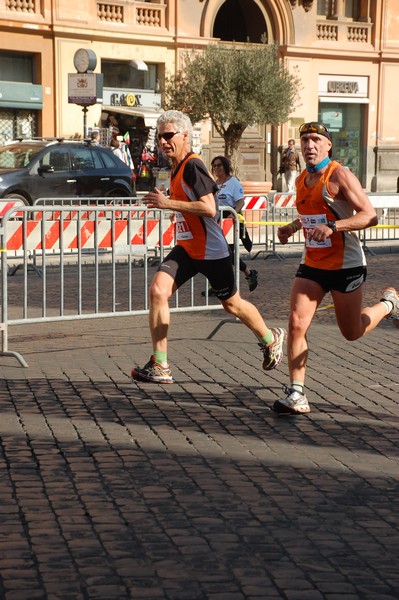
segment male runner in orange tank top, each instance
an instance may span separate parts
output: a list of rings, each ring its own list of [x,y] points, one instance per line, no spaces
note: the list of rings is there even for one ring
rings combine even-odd
[[[263,354],[263,368],[267,371],[278,366],[282,359],[285,330],[281,328],[268,329],[257,308],[241,297],[236,287],[231,253],[218,221],[218,213],[215,193],[218,189],[200,157],[191,151],[192,124],[188,116],[178,111],[166,111],[157,120],[157,136],[159,147],[172,164],[172,172],[169,198],[156,188],[145,196],[143,202],[151,208],[176,211],[176,245],[166,257],[155,275],[150,288],[150,301],[149,320],[153,349],[150,361],[142,368],[137,367],[132,370],[132,376],[135,380],[159,383],[174,383],[167,359],[167,335],[170,322],[169,300],[179,287],[199,273],[206,276],[225,310],[239,319],[256,335]]]
[[[347,340],[354,341],[374,329],[384,317],[395,318],[395,324],[399,324],[399,295],[393,287],[383,289],[381,301],[370,307],[362,308],[363,284],[366,278],[366,262],[362,247],[355,232],[377,224],[376,213],[358,180],[350,171],[334,161],[330,160],[332,144],[330,131],[321,122],[303,123],[300,128],[301,150],[307,169],[296,179],[296,206],[300,217],[293,222],[278,229],[279,240],[283,245],[298,229],[304,229],[305,247],[301,262],[292,286],[287,349],[290,383],[286,388],[286,397],[276,401],[273,407],[276,412],[282,414],[299,414],[311,412],[304,389],[305,372],[308,355],[307,333],[316,310],[326,293],[331,292],[336,318],[340,331]]]

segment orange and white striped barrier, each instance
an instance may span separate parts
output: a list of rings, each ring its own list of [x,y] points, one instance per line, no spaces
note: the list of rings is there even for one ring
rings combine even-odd
[[[23,202],[21,200],[17,200],[7,199],[6,200],[0,199],[0,218],[4,217],[5,214],[11,209],[18,206],[25,206]],[[15,213],[14,216],[16,217],[20,217],[23,213]]]
[[[275,194],[273,199],[275,208],[292,208],[296,206],[296,194],[288,193],[277,193],[279,194]]]
[[[263,195],[259,195],[261,196],[246,196],[244,197],[244,201],[243,210],[263,210],[267,208],[267,197]]]
[[[174,243],[175,226],[162,211],[140,207],[135,209],[114,207],[106,208],[112,218],[98,218],[105,207],[94,208],[85,206],[74,207],[67,205],[53,210],[61,212],[59,220],[49,219],[53,209],[46,207],[15,207],[8,211],[1,220],[0,235],[0,261],[2,276],[0,291],[1,318],[0,355],[15,357],[25,368],[27,364],[21,354],[8,348],[8,330],[10,325],[110,316],[148,314],[150,277],[151,273],[146,264],[163,260],[163,252]],[[178,306],[172,307],[172,311],[184,311],[221,310],[222,304],[209,304],[208,299],[191,291],[179,296]],[[19,302],[14,302],[7,291],[10,277],[20,268]],[[224,226],[230,231],[237,230],[237,216],[228,219]],[[10,271],[8,259],[14,252],[18,254],[16,266]],[[121,210],[127,211],[129,219],[117,219],[114,214]],[[73,295],[70,289],[69,267],[73,268]],[[29,274],[32,269],[43,280],[40,284]],[[144,214],[143,218],[130,218],[134,211]],[[107,279],[110,285],[105,285],[102,277],[105,268]],[[22,220],[13,219],[16,212],[22,212]],[[51,266],[57,274],[54,278],[46,266]],[[41,219],[32,220],[34,213],[41,213]],[[236,263],[236,277],[239,288],[239,269]],[[133,270],[134,265],[146,268]],[[203,291],[202,278],[198,283]],[[93,278],[92,265],[96,271]],[[79,260],[73,260],[76,253]],[[95,217],[88,220],[84,216]],[[103,252],[98,256],[96,250]]]
[[[225,218],[224,220],[223,218],[222,229],[223,233],[225,237],[229,244],[233,244],[234,242],[234,219],[230,218]]]
[[[75,210],[71,210],[67,212],[59,210],[50,209],[45,212],[36,212],[32,215],[34,220],[51,220],[51,221],[63,219],[64,220],[74,220],[80,218],[81,220],[102,219],[123,219],[128,220],[130,215],[130,219],[144,219],[144,211],[116,210],[110,211],[105,208],[104,210],[96,211],[88,209],[89,210],[83,212]]]
[[[161,245],[168,246],[172,245],[174,240],[174,225],[168,221],[164,222],[160,232],[160,221],[155,219],[147,219],[145,223],[137,220],[115,220],[112,224],[110,220],[103,219],[78,221],[74,220],[55,221],[29,220],[24,223],[16,221],[10,221],[7,225],[6,251],[28,250],[32,251],[62,249],[66,250],[82,248],[111,248],[117,245],[143,245],[154,248]]]

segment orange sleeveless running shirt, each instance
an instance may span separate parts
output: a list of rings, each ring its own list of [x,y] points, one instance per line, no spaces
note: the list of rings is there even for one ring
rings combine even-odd
[[[184,212],[176,212],[176,243],[184,248],[191,258],[201,260],[214,260],[228,257],[231,253],[218,221],[218,214],[213,218],[200,216]],[[170,196],[175,200],[186,202],[198,201],[200,197],[214,192],[216,184],[209,174],[200,156],[191,152],[180,164],[176,171],[172,174],[170,188]],[[217,199],[215,203],[217,208]]]
[[[340,164],[333,160],[317,182],[312,188],[305,185],[306,170],[301,173],[296,181],[296,207],[301,219],[305,238],[305,247],[301,263],[311,267],[329,270],[336,270],[344,268],[351,268],[366,265],[365,256],[358,237],[355,232],[340,232],[334,233],[324,242],[316,242],[307,238],[307,232],[319,224],[350,218],[354,213],[353,209],[347,201],[334,197],[330,190],[328,185],[331,175]]]

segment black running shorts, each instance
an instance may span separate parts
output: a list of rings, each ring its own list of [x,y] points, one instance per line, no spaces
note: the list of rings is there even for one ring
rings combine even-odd
[[[175,246],[160,265],[158,270],[167,273],[173,278],[178,289],[186,282],[199,273],[203,274],[208,280],[211,286],[215,291],[219,300],[226,300],[234,295],[237,291],[234,270],[231,255],[225,258],[213,260],[202,260],[192,259],[181,246]]]
[[[352,268],[333,270],[318,269],[301,264],[297,270],[296,277],[308,279],[317,282],[326,293],[332,290],[347,293],[355,290],[361,286],[366,281],[367,275],[367,268],[363,266]]]

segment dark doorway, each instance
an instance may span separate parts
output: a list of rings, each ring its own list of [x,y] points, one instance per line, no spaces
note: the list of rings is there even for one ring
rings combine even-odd
[[[219,10],[214,23],[213,37],[219,38],[224,41],[246,42],[257,43],[264,41],[268,42],[267,32],[267,28],[263,14],[253,0],[226,0]]]

